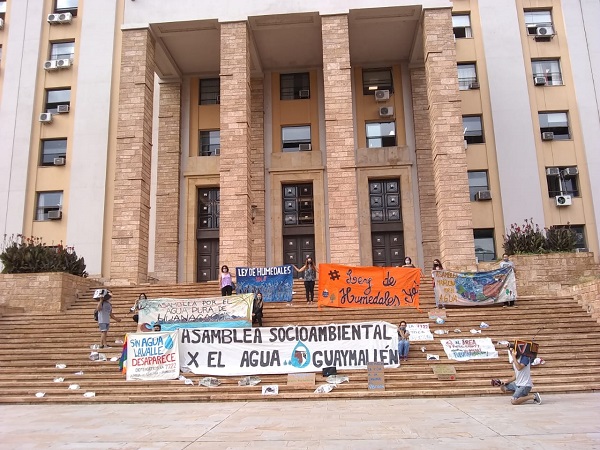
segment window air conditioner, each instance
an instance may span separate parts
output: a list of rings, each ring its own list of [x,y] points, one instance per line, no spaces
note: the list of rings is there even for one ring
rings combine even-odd
[[[537,86],[545,86],[547,82],[546,78],[543,76],[535,76],[534,79],[534,85]]]
[[[61,69],[65,68],[69,68],[71,65],[71,60],[67,58],[68,59],[61,59],[56,61],[57,68]]]
[[[66,162],[66,158],[64,157],[55,157],[53,160],[53,165],[56,166],[64,166]]]
[[[57,61],[55,60],[49,60],[44,63],[44,69],[48,71],[52,70],[56,70],[58,68],[57,65]]]
[[[4,21],[1,17],[0,19],[0,29],[1,31],[4,27]]]
[[[558,206],[568,206],[572,205],[572,199],[571,195],[559,195],[555,197],[557,207]]]
[[[554,139],[554,133],[552,132],[542,132],[542,140],[547,141],[555,140]]]
[[[483,191],[478,191],[475,196],[475,198],[477,201],[481,201],[490,200],[492,199],[491,191],[489,190],[481,190]]]
[[[469,89],[473,90],[480,89],[480,83],[478,82],[473,82],[469,84]]]
[[[59,14],[49,14],[47,17],[47,19],[48,23],[53,24],[59,24]]]
[[[311,151],[312,149],[312,147],[310,143],[302,143],[304,144],[299,144],[299,151]]]
[[[68,105],[57,105],[57,113],[68,113],[70,109],[70,106]]]
[[[298,93],[299,98],[303,99],[307,99],[310,98],[310,90],[308,89],[302,89],[304,90],[300,90]]]
[[[376,101],[382,101],[389,100],[390,96],[390,91],[388,90],[375,90],[375,97]]]
[[[47,215],[49,220],[60,220],[62,217],[62,211],[58,210],[50,210]]]
[[[569,176],[574,176],[578,175],[578,168],[576,167],[568,167],[564,169],[564,175]]]
[[[393,116],[394,112],[394,111],[393,107],[380,107],[379,110],[379,116],[382,117],[388,117]]]
[[[549,176],[559,176],[560,174],[560,169],[557,167],[550,167],[546,168],[546,175]]]
[[[39,122],[44,123],[51,123],[52,121],[52,114],[50,113],[41,113],[39,117]]]
[[[535,36],[538,37],[546,37],[548,38],[553,36],[553,31],[552,27],[546,26],[540,26],[536,28],[536,31]]]
[[[73,17],[71,13],[60,13],[62,14],[58,14],[58,22],[62,24],[66,24],[71,23]]]

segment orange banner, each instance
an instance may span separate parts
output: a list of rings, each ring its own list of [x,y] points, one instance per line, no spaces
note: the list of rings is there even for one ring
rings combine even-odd
[[[318,306],[361,308],[396,307],[412,307],[419,308],[419,293],[421,274],[420,269],[414,268],[386,267],[356,267],[321,263],[319,267],[319,291]]]

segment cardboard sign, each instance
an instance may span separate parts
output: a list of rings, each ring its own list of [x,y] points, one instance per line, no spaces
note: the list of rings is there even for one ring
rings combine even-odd
[[[447,314],[445,309],[439,309],[437,308],[429,311],[428,314],[429,319],[436,320],[434,319],[441,318],[445,320],[447,318]]]
[[[382,362],[370,362],[367,364],[368,378],[368,390],[385,390],[384,365]]]
[[[315,373],[291,373],[293,374],[288,374],[287,383],[288,386],[307,387],[315,387]]]
[[[515,342],[515,346],[518,355],[523,355],[532,359],[536,359],[539,348],[539,344],[533,342],[516,340]]]
[[[443,380],[454,381],[456,378],[456,371],[454,366],[445,364],[435,364],[432,368],[434,374],[437,376],[438,380]]]

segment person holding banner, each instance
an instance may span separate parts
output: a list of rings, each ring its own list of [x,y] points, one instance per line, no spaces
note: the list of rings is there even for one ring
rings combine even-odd
[[[299,269],[294,265],[294,269],[298,272],[304,272],[304,282],[306,294],[306,299],[307,303],[314,303],[314,291],[316,278],[318,269],[312,257],[307,257],[304,265]]]
[[[503,393],[514,393],[510,402],[514,405],[520,405],[532,399],[535,404],[541,404],[541,398],[540,394],[536,392],[532,394],[530,392],[533,386],[530,370],[531,364],[531,358],[524,355],[518,355],[516,348],[512,347],[510,351],[511,361],[515,375],[510,379],[504,382],[500,381],[500,388]]]
[[[505,253],[501,262],[500,263],[500,268],[512,268],[513,271],[516,275],[515,267],[513,262],[509,260],[509,255]],[[504,302],[506,303],[502,306],[504,307],[508,306],[510,307],[515,306],[515,300],[511,300],[513,301]]]
[[[252,316],[252,322],[255,323],[257,322],[260,327],[262,327],[263,309],[264,304],[263,301],[263,297],[262,293],[258,292],[254,298]]]
[[[398,352],[399,360],[407,361],[410,343],[409,340],[410,332],[406,329],[407,325],[406,321],[401,321],[398,330]]]
[[[233,281],[227,265],[223,265],[219,277],[221,292],[221,296],[231,296],[233,291]]]
[[[412,259],[409,257],[405,257],[404,265],[401,267],[410,268],[415,268],[414,264],[412,263]]]
[[[144,307],[139,304],[143,300],[147,300],[147,297],[145,293],[141,293],[136,301],[134,305],[130,308],[130,313],[134,314],[133,317],[133,321],[137,323],[139,322],[139,311]]]

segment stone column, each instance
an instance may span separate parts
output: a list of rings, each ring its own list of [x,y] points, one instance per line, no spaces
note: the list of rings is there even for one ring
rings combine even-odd
[[[329,245],[331,262],[357,265],[361,265],[359,238],[358,203],[357,194],[357,178],[355,168],[355,149],[352,102],[351,69],[350,61],[348,19],[347,15],[322,16],[323,68],[325,115],[325,130],[327,175],[328,215],[330,234]]]
[[[264,143],[264,78],[252,78],[251,83],[251,166],[250,170],[251,180],[251,191],[252,205],[256,206],[255,213],[255,218],[252,224],[251,234],[252,244],[252,253],[251,265],[259,267],[266,265],[266,233],[265,228],[266,224],[265,209],[265,166]]]
[[[251,260],[251,178],[250,173],[251,151],[250,127],[251,113],[250,67],[249,35],[246,22],[221,23],[220,96],[220,232],[220,265],[225,264],[231,268],[250,265]]]
[[[150,205],[151,161],[153,97],[155,66],[154,57],[155,43],[148,29],[137,29],[122,31],[122,50],[120,74],[115,173],[111,260],[111,282],[116,283],[141,283],[147,281],[148,269],[149,213]]]
[[[461,105],[459,96],[455,46],[452,32],[451,9],[424,9],[423,32],[425,66],[433,163],[433,178],[435,185],[435,192],[440,250],[440,257],[450,267],[456,269],[475,268],[475,261],[472,216],[469,195],[466,156],[464,146]]]
[[[422,232],[422,243],[424,258],[424,267],[426,271],[434,258],[440,258],[437,211],[435,193],[429,117],[429,109],[425,71],[424,67],[410,69],[412,95],[414,130],[415,128],[415,147],[418,182],[421,228]]]
[[[181,82],[160,82],[158,149],[157,165],[156,210],[155,266],[154,275],[162,282],[176,283],[178,272],[179,226],[180,199],[181,123]]]

